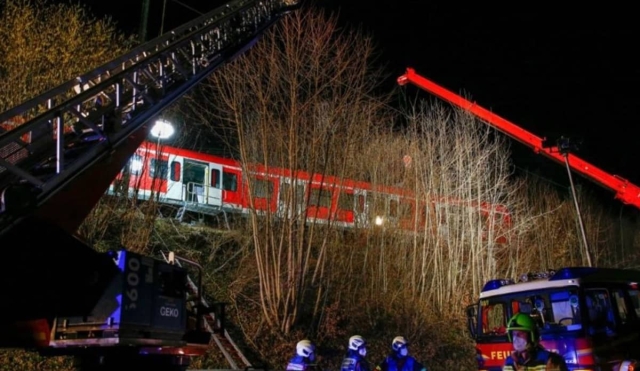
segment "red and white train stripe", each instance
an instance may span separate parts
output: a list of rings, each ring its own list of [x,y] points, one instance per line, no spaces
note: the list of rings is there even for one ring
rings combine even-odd
[[[501,205],[446,199],[435,199],[428,202],[415,199],[408,190],[396,187],[374,186],[370,183],[285,169],[260,166],[251,167],[250,178],[242,175],[245,170],[239,162],[226,158],[149,142],[144,142],[128,163],[129,193],[141,199],[157,198],[161,204],[176,205],[184,211],[211,215],[246,214],[251,210],[261,213],[269,212],[279,216],[292,215],[306,216],[307,221],[328,223],[347,228],[367,228],[382,225],[409,231],[422,231],[430,227],[436,234],[446,229],[444,210],[471,208],[480,216],[485,225],[482,232],[484,237],[490,236],[496,242],[505,243],[512,220],[506,206]],[[113,194],[123,179],[123,171],[110,186],[109,193]],[[285,202],[287,195],[294,198],[294,202]],[[248,185],[248,179],[254,180]]]

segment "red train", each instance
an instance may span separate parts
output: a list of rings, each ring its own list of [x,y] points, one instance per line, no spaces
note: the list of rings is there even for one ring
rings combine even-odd
[[[511,224],[510,214],[504,205],[448,199],[417,200],[409,190],[395,187],[375,186],[370,183],[285,169],[257,165],[251,168],[251,179],[243,175],[243,166],[235,160],[145,141],[129,161],[128,168],[123,170],[110,187],[111,194],[127,185],[123,174],[127,174],[129,194],[141,199],[157,198],[161,204],[176,206],[179,220],[187,213],[224,216],[248,214],[251,209],[261,213],[269,212],[278,216],[305,216],[308,222],[330,223],[344,228],[372,228],[377,227],[394,228],[406,231],[423,232],[427,227],[435,233],[447,233],[450,219],[446,214],[458,210],[482,219],[483,223],[482,233],[485,240],[489,235],[496,242],[505,244]]]

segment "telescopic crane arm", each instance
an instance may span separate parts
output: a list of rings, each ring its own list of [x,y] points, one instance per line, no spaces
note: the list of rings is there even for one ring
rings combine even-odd
[[[615,192],[615,198],[626,204],[632,205],[640,209],[640,188],[627,180],[607,172],[557,146],[546,146],[544,142],[546,140],[531,133],[511,122],[425,78],[417,74],[413,68],[407,68],[406,73],[397,79],[399,85],[410,83],[473,114],[490,126],[532,148],[535,153],[541,154],[564,165],[565,157],[571,169],[601,185],[602,186]]]

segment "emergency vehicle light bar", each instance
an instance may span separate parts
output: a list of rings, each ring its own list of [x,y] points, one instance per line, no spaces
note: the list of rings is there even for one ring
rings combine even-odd
[[[517,283],[529,282],[539,280],[544,280],[555,281],[581,278],[594,273],[598,271],[598,268],[588,267],[569,267],[567,268],[563,268],[557,271],[551,270],[533,273],[527,273],[520,275]],[[487,282],[483,287],[482,292],[499,289],[499,288],[516,283],[513,279],[494,279]]]
[[[554,270],[548,270],[550,271],[545,271],[533,273],[526,273],[521,275],[518,282],[528,282],[536,280],[547,279],[549,279],[555,275],[556,271]]]
[[[574,279],[581,278],[587,275],[594,273],[599,270],[597,268],[589,267],[573,267],[569,268],[563,268],[557,271],[549,280],[551,281],[555,281],[569,279]]]
[[[484,286],[482,290],[482,292],[494,290],[498,289],[504,286],[510,285],[515,283],[513,280],[509,279],[495,279],[487,282]]]

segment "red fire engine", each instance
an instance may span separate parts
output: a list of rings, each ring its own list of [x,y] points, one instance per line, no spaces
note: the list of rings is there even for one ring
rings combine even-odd
[[[507,356],[511,354],[513,348],[507,337],[506,326],[510,317],[519,312],[528,313],[537,321],[542,346],[563,356],[570,370],[631,371],[640,366],[640,310],[639,271],[632,270],[584,267],[580,268],[565,268],[555,271],[522,275],[517,281],[506,279],[496,279],[487,282],[482,290],[478,303],[467,308],[469,330],[476,343],[478,370],[501,370]]]

